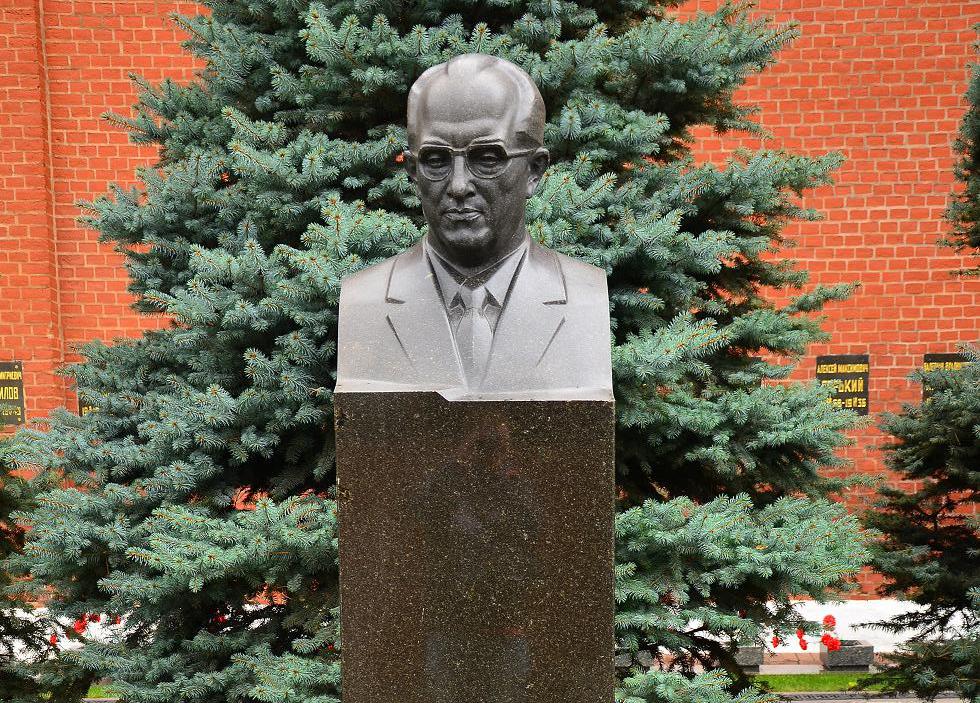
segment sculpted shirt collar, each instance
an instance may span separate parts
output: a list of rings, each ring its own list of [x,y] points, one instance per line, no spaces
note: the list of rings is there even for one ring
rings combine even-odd
[[[525,235],[524,239],[516,249],[473,275],[466,277],[435,251],[429,244],[427,236],[423,241],[423,248],[432,270],[436,277],[438,285],[446,310],[450,311],[453,307],[453,302],[459,289],[464,286],[473,289],[483,286],[488,292],[488,304],[495,305],[498,309],[502,307],[509,289],[529,247],[529,236]]]

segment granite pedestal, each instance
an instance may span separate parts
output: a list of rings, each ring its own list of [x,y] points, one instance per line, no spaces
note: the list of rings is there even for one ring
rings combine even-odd
[[[613,699],[613,615],[614,418],[611,400],[525,401],[449,401],[436,392],[344,392],[335,395],[339,492],[343,687],[344,703],[611,703]]]

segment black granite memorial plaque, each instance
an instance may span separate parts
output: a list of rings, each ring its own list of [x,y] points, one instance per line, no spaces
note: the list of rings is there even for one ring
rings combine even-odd
[[[80,416],[84,416],[99,409],[98,406],[93,405],[90,403],[83,401],[80,396],[78,399],[78,413]]]
[[[923,359],[922,370],[926,372],[938,370],[953,371],[961,370],[966,365],[972,362],[966,355],[958,353],[931,353],[924,355]],[[932,394],[933,390],[928,384],[924,383],[922,385],[923,400],[928,399]]]
[[[832,390],[832,394],[827,400],[834,408],[851,410],[860,415],[867,415],[869,411],[869,355],[850,354],[848,355],[834,355],[818,356],[816,360],[816,379],[824,386],[829,386]]]
[[[24,387],[22,362],[0,362],[0,425],[20,425],[24,423],[25,417]]]

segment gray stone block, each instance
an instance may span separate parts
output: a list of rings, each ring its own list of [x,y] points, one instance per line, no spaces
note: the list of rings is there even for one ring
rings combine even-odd
[[[617,654],[614,658],[614,665],[616,668],[623,669],[629,668],[633,663],[633,657],[631,653],[627,652],[625,653]]]
[[[759,645],[750,645],[746,644],[738,647],[735,654],[735,661],[745,671],[749,673],[758,673],[759,669],[763,662],[764,648]]]
[[[867,672],[874,662],[874,649],[870,643],[862,640],[841,640],[841,648],[831,652],[821,642],[820,649],[820,661],[826,669],[840,671],[858,671]]]
[[[636,665],[646,669],[650,668],[654,663],[654,658],[652,653],[648,650],[639,650],[635,655],[629,652],[621,652],[617,654],[614,659],[614,664],[617,669],[627,669],[632,666]]]

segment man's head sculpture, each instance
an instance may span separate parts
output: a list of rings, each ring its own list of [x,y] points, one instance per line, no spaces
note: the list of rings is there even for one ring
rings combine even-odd
[[[505,60],[481,54],[465,54],[428,69],[416,81],[409,92],[407,118],[409,149],[405,154],[405,165],[411,179],[417,183],[434,250],[462,270],[473,270],[494,262],[516,248],[525,238],[525,201],[534,193],[549,163],[549,152],[543,148],[545,105],[536,85],[524,70]]]
[[[410,89],[407,115],[409,147],[403,156],[408,174],[417,185],[428,230],[422,240],[405,251],[344,279],[340,296],[337,392],[437,392],[449,399],[579,400],[612,398],[608,300],[605,271],[547,248],[528,235],[524,210],[549,165],[549,153],[543,146],[546,107],[532,79],[516,65],[491,56],[472,54],[459,56],[424,72]]]

